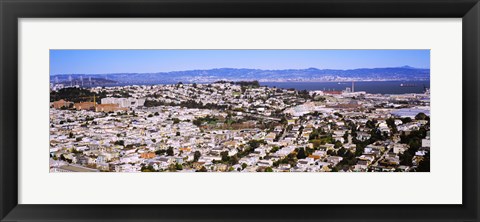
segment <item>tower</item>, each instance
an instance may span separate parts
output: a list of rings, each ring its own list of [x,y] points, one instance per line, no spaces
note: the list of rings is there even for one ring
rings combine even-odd
[[[352,94],[354,91],[354,81],[352,81],[352,85],[351,90]]]

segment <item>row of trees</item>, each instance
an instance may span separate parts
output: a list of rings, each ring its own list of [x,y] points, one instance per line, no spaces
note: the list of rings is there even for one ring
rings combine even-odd
[[[421,126],[418,130],[411,131],[407,136],[403,131],[400,137],[400,143],[407,144],[408,144],[409,148],[409,149],[404,152],[405,153],[399,155],[400,159],[400,164],[402,165],[411,166],[413,165],[412,161],[415,154],[418,151],[422,144],[422,139],[424,139],[425,138],[427,134],[427,130],[425,126]]]
[[[153,100],[147,99],[144,104],[145,107],[169,106],[178,106],[188,108],[209,109],[217,109],[224,110],[228,109],[228,105],[220,105],[212,103],[203,104],[203,103],[196,102],[195,100],[191,100],[183,101],[179,103],[169,102],[171,103],[163,102],[165,101]]]
[[[62,99],[67,101],[76,102],[74,103],[89,101],[93,101],[93,99],[94,95],[99,102],[101,99],[106,97],[106,92],[104,91],[99,92],[101,93],[94,93],[87,89],[81,88],[71,87],[69,88],[64,88],[57,91],[54,91],[50,92],[50,102],[52,102],[57,101]]]
[[[217,123],[218,119],[217,118],[213,116],[207,115],[206,117],[202,117],[196,118],[197,119],[193,120],[193,124],[197,126],[200,126],[204,124],[205,123],[209,124],[213,124]]]

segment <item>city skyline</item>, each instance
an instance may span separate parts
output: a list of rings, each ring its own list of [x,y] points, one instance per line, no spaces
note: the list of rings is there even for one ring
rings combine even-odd
[[[50,75],[50,128],[49,173],[88,172],[120,172],[124,173],[149,172],[217,172],[234,173],[279,172],[430,172],[430,50],[52,50],[50,59],[53,72],[79,72],[79,75],[70,74]]]
[[[195,70],[203,70],[224,68],[274,70],[291,69],[306,69],[310,68],[346,70],[364,68],[377,68],[409,66],[416,68],[430,68],[430,50],[50,50],[50,75],[65,74],[100,74],[123,73],[150,73]]]

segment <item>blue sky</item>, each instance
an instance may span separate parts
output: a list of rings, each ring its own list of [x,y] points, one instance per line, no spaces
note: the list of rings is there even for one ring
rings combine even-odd
[[[178,71],[198,69],[227,68],[281,69],[302,69],[306,68],[333,69],[375,68],[388,67],[397,67],[406,65],[418,68],[430,68],[430,50],[50,50],[50,74],[92,74],[115,73],[144,73]]]

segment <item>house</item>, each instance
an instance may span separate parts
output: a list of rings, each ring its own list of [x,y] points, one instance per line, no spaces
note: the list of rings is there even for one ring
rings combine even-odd
[[[354,168],[355,171],[365,171],[367,170],[369,165],[369,161],[362,160],[358,160],[357,163]]]
[[[322,158],[326,156],[327,155],[327,151],[325,150],[316,150],[316,152],[315,150],[313,154],[312,152],[312,157],[319,156],[317,157]]]
[[[219,171],[223,172],[227,171],[228,165],[224,164],[217,164],[216,166],[216,170]]]
[[[126,148],[121,151],[120,150],[120,155],[125,156],[125,155],[129,155],[134,153],[138,150],[137,149],[133,147],[128,147],[130,148]]]
[[[96,161],[97,166],[99,164],[103,164],[107,163],[107,159],[105,155],[101,155],[97,156]]]
[[[287,146],[289,147],[284,147],[279,150],[275,153],[276,155],[282,157],[286,156],[291,153],[295,150],[295,147],[293,146]]]
[[[94,109],[96,105],[96,103],[94,102],[81,102],[79,103],[74,103],[74,108],[77,110],[94,110]]]
[[[158,158],[159,168],[164,169],[168,168],[172,163],[173,165],[173,161],[174,162],[172,158],[164,156]]]
[[[404,153],[407,149],[408,151],[408,145],[406,144],[400,144],[396,143],[398,144],[394,144],[393,151],[395,154]]]
[[[128,164],[122,164],[120,165],[115,165],[115,168],[114,168],[116,172],[139,172],[141,168],[140,166]]]
[[[389,166],[395,166],[400,164],[400,160],[398,156],[396,155],[388,155],[380,162],[382,165]]]
[[[334,150],[334,146],[336,145],[332,144],[326,144],[324,145],[320,145],[319,148],[320,150],[324,150],[326,151],[330,150]]]
[[[335,156],[331,156],[327,157],[327,162],[333,164],[334,166],[338,164],[339,162],[343,160],[343,157]]]
[[[312,158],[306,157],[308,158],[298,160],[297,165],[297,167],[301,168],[305,168],[311,166],[314,162],[314,158]]]
[[[357,158],[360,160],[369,161],[367,162],[372,163],[375,159],[374,155],[368,154],[364,154],[359,157]]]
[[[430,147],[430,139],[422,139],[422,147]]]
[[[268,143],[273,143],[275,138],[276,138],[276,134],[272,132],[270,133],[265,136],[265,141]]]
[[[356,144],[352,144],[348,143],[350,144],[344,144],[343,147],[348,150],[355,152],[356,150]]]
[[[125,163],[134,163],[139,161],[139,155],[137,154],[128,154],[130,155],[126,155],[119,158],[120,162]]]
[[[159,165],[160,167],[160,163],[157,161],[150,161],[152,162],[148,162],[148,166],[152,166],[152,168],[156,171],[158,171],[160,169]]]
[[[127,108],[127,109],[131,107],[139,107],[144,105],[146,99],[144,98],[139,99],[133,98],[116,98],[110,97],[108,98],[102,98],[101,101],[102,104],[115,104],[119,107],[123,108]]]
[[[205,164],[205,162],[194,162],[193,164],[193,168],[197,170],[200,170]]]
[[[155,157],[157,155],[153,152],[148,152],[144,153],[141,153],[140,156],[142,159],[151,159]]]
[[[61,100],[55,101],[51,104],[53,104],[53,108],[58,109],[63,108],[67,108],[71,105],[73,105],[73,103],[71,102],[66,101],[62,99]]]
[[[96,166],[98,170],[105,171],[109,171],[110,167],[109,168],[109,163],[100,163],[102,164],[97,163]]]
[[[289,164],[281,164],[276,168],[278,172],[289,172],[291,167]]]
[[[184,162],[184,157],[178,156],[180,157],[175,157],[174,159],[176,163],[181,164],[185,163]]]
[[[356,139],[362,141],[364,141],[370,139],[371,135],[369,133],[363,132],[357,132],[357,136]]]
[[[184,146],[180,148],[179,147],[179,152],[186,153],[190,153],[191,152],[191,148],[188,146]]]
[[[273,165],[273,162],[270,160],[261,160],[257,162],[257,165],[260,166],[269,167]]]
[[[239,143],[235,140],[229,140],[231,141],[227,141],[222,144],[226,147],[233,148],[237,148],[238,144]]]
[[[384,149],[384,147],[382,146],[378,146],[368,145],[364,150],[364,154],[369,154],[377,156],[379,156]]]
[[[117,104],[99,104],[95,106],[95,111],[98,112],[109,112],[122,111],[126,111],[129,109],[127,108],[118,107],[120,106]]]
[[[244,163],[248,165],[248,166],[252,166],[256,164],[258,162],[259,158],[255,156],[246,156],[248,157],[244,157],[239,160],[239,163],[242,164]]]

